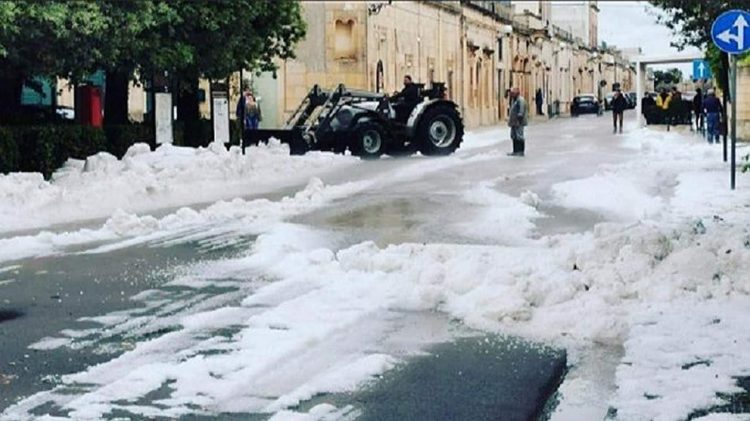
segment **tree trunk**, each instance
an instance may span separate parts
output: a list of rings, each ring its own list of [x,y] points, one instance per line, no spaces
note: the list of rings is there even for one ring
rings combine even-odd
[[[126,124],[129,122],[128,109],[129,84],[130,80],[130,72],[120,70],[106,71],[106,79],[104,113],[104,121],[106,125],[111,125]]]
[[[9,74],[0,77],[0,120],[6,120],[4,119],[20,112],[21,97],[23,86],[23,76],[16,73],[8,72]]]
[[[181,80],[178,94],[177,105],[177,120],[182,121],[196,121],[200,119],[200,104],[198,96],[199,82],[198,77],[194,78]]]
[[[197,77],[193,78],[185,78],[180,81],[180,85],[177,94],[177,120],[182,122],[183,134],[183,144],[186,146],[201,146],[207,143],[208,139],[204,139],[200,118],[200,102],[198,97],[199,81]]]

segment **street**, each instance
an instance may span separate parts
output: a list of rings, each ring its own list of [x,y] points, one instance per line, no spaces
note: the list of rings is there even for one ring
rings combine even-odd
[[[632,112],[625,113],[625,134],[612,134],[610,114],[538,121],[527,128],[526,158],[511,157],[507,127],[482,128],[468,134],[459,152],[445,158],[409,157],[362,161],[343,156],[327,156],[302,179],[250,193],[216,184],[189,208],[170,206],[64,220],[51,218],[52,224],[1,234],[0,270],[0,419],[29,419],[46,415],[85,419],[113,418],[340,419],[428,419],[452,409],[457,419],[505,419],[601,420],[614,412],[621,420],[651,419],[668,407],[673,420],[713,407],[716,393],[738,393],[731,380],[750,375],[750,360],[744,351],[750,340],[740,320],[749,286],[739,278],[750,268],[750,249],[747,245],[747,181],[740,175],[737,195],[729,195],[719,147],[708,145],[688,130],[635,129]],[[644,349],[688,348],[698,343],[703,347],[672,355],[671,384],[637,381],[661,373]],[[657,346],[647,338],[677,326],[696,326],[690,346],[669,335]],[[698,302],[703,310],[685,318],[671,317]],[[677,396],[691,382],[699,383],[687,397]],[[461,384],[462,372],[472,373],[473,383]]]

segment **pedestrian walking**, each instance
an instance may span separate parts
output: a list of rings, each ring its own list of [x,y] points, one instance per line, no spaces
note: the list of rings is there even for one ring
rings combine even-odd
[[[520,91],[518,87],[513,87],[510,91],[511,103],[508,124],[510,128],[510,134],[513,145],[513,152],[507,155],[524,157],[525,145],[524,128],[528,123],[528,107],[525,99],[520,95]]]
[[[656,103],[654,99],[649,92],[645,92],[643,97],[641,100],[641,111],[645,119],[647,124],[651,124],[655,122],[655,115]]]
[[[669,123],[668,113],[668,109],[671,101],[671,97],[666,88],[662,88],[660,94],[656,98],[656,104],[658,112],[657,117],[658,117],[657,122],[658,124]]]
[[[693,99],[693,111],[695,115],[696,125],[696,131],[703,132],[704,126],[703,100],[703,96],[701,88],[696,88],[696,94]]]
[[[245,106],[245,125],[247,129],[252,130],[257,130],[262,119],[262,115],[260,107],[254,95],[250,92],[246,97]]]
[[[262,116],[260,107],[255,97],[250,89],[245,89],[238,101],[236,108],[236,114],[238,121],[240,121],[242,125],[242,139],[249,139],[248,131],[258,129]]]
[[[619,88],[615,92],[614,96],[611,102],[613,121],[613,133],[617,133],[618,129],[618,120],[619,122],[619,132],[622,133],[622,129],[624,113],[624,110],[628,107],[628,103],[624,96]]]
[[[706,135],[709,144],[716,143],[720,143],[720,129],[722,106],[718,98],[716,97],[713,89],[709,89],[705,98],[702,104],[703,110],[706,116]]]
[[[674,86],[670,95],[670,98],[667,109],[668,109],[668,125],[677,125],[681,123],[685,114],[685,108],[683,103],[682,98],[681,92]]]
[[[541,89],[539,87],[536,92],[535,98],[536,108],[537,115],[543,116],[544,114],[542,109],[543,105],[543,94]]]

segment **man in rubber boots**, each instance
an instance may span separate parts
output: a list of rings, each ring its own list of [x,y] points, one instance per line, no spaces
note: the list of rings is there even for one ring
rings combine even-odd
[[[618,133],[618,120],[619,122],[619,133],[622,133],[623,117],[625,109],[628,107],[627,101],[619,88],[615,92],[614,97],[611,102],[613,121],[613,133]]]
[[[508,124],[510,128],[510,133],[513,144],[513,152],[507,155],[514,156],[523,157],[525,147],[524,128],[528,123],[528,108],[526,100],[520,95],[520,91],[518,87],[514,87],[510,89],[511,106],[509,112],[509,117]]]

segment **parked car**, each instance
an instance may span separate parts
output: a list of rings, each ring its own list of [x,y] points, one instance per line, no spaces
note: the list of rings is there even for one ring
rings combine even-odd
[[[625,96],[628,101],[628,108],[631,109],[635,109],[637,105],[637,96],[636,92],[629,92],[625,93]]]
[[[599,114],[601,107],[594,94],[582,94],[574,97],[571,105],[571,116],[575,117],[579,115],[588,113]]]
[[[614,93],[609,93],[605,95],[604,102],[604,109],[607,110],[611,110],[612,106],[611,107],[611,103],[614,97]]]

